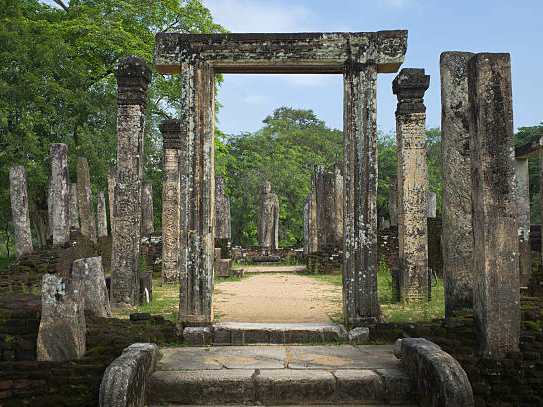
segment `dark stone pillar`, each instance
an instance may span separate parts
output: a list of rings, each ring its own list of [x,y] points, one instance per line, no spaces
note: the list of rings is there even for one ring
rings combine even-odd
[[[83,157],[79,157],[77,163],[77,185],[78,205],[80,217],[81,233],[95,243],[97,241],[96,220],[94,210],[92,204],[92,193],[91,188],[90,173],[87,159]]]
[[[442,243],[443,271],[445,291],[445,318],[452,317],[456,311],[472,308],[473,274],[473,249],[470,146],[468,85],[467,70],[469,60],[473,57],[473,53],[461,52],[446,52],[441,54],[440,63],[441,85],[442,127],[443,202],[442,225]]]
[[[103,192],[99,192],[97,198],[97,208],[96,215],[97,223],[96,221],[97,231],[97,237],[99,238],[108,237],[107,216],[106,203],[105,196]]]
[[[521,159],[515,159],[516,188],[517,200],[517,210],[519,245],[519,269],[521,286],[527,287],[531,276],[531,257],[530,234],[530,203],[529,176],[528,157]]]
[[[150,236],[154,231],[154,216],[153,197],[153,193],[152,184],[148,183],[144,183],[142,190],[142,236]]]
[[[107,177],[108,193],[108,199],[109,221],[111,234],[113,234],[114,220],[113,214],[114,200],[114,193],[116,181],[116,167],[110,167],[108,171]]]
[[[80,229],[79,217],[79,213],[77,197],[77,184],[73,182],[70,186],[70,228],[76,230]]]
[[[151,72],[144,60],[134,57],[128,57],[120,62],[116,72],[118,88],[117,145],[117,174],[114,195],[114,203],[113,214],[114,219],[112,251],[112,271],[111,294],[112,305],[134,305],[138,303],[139,297],[139,263],[141,232],[141,185],[143,176],[145,113],[148,86],[151,79]]]
[[[17,257],[34,252],[33,248],[28,205],[29,204],[27,187],[26,172],[24,166],[15,166],[10,168],[9,176],[10,184],[10,194],[12,219],[15,235],[15,245]]]
[[[344,234],[343,269],[343,305],[345,322],[353,327],[379,321],[380,315],[377,287],[378,256],[377,243],[377,158],[376,99],[377,66],[373,65],[352,65],[347,67],[344,76]]]
[[[471,109],[469,125],[471,140],[471,156],[474,251],[474,315],[480,351],[487,356],[498,358],[519,350],[520,316],[519,270],[518,255],[518,228],[515,189],[511,71],[509,54],[496,54],[485,53],[475,55],[468,63],[469,98]]]
[[[231,240],[231,224],[230,199],[225,195],[224,179],[221,177],[216,177],[215,188],[215,239],[222,239]]]
[[[49,228],[52,238],[52,242],[54,246],[62,246],[69,241],[70,223],[69,209],[70,201],[67,148],[65,144],[50,144],[50,163],[51,167],[48,203],[49,207],[48,211],[49,215]]]
[[[427,301],[429,297],[428,282],[427,214],[427,195],[428,187],[425,136],[426,109],[423,99],[425,91],[429,88],[430,77],[424,73],[424,69],[402,69],[393,82],[393,92],[398,96],[398,105],[396,110],[398,167],[397,171],[398,187],[398,229],[400,272],[400,297],[402,301]]]

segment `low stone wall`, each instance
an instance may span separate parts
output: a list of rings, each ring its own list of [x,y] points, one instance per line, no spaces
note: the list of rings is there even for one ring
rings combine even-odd
[[[417,400],[422,407],[474,407],[474,401],[472,388],[465,371],[455,359],[432,342],[422,338],[406,338],[397,340],[395,346],[395,355],[401,360],[405,371],[409,374],[416,385]]]
[[[4,294],[0,296],[0,362],[9,361],[23,361],[36,359],[36,341],[40,319],[41,303],[40,297],[31,295],[24,295],[20,294],[9,296]],[[0,395],[2,390],[0,386]]]
[[[159,354],[159,350],[157,344],[143,343],[135,343],[124,349],[123,353],[108,366],[104,373],[100,388],[99,403],[100,407],[143,407],[145,404],[148,385],[150,376],[154,372]]]
[[[307,272],[315,274],[327,274],[340,273],[342,265],[343,259],[343,253],[340,251],[332,251],[323,251],[311,253],[305,256],[305,261],[307,269]]]

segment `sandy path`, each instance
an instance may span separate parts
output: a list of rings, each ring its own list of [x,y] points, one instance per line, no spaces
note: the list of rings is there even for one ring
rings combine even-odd
[[[216,317],[222,321],[251,322],[330,322],[331,316],[335,319],[341,316],[342,300],[341,287],[318,281],[306,276],[291,274],[261,274],[247,277],[240,281],[222,282],[215,287],[214,305]]]

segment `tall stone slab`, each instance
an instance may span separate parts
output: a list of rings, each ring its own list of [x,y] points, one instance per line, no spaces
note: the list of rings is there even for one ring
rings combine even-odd
[[[70,186],[70,229],[80,230],[79,215],[78,203],[77,192],[77,183],[72,183]]]
[[[139,297],[139,263],[141,232],[141,186],[143,175],[145,115],[148,85],[151,79],[151,70],[141,58],[129,57],[121,61],[116,71],[118,90],[117,101],[118,105],[117,120],[117,172],[114,196],[114,204],[113,213],[114,221],[112,245],[112,264],[111,297],[112,305],[134,305],[138,303]]]
[[[346,66],[344,76],[344,227],[343,274],[343,305],[345,322],[353,327],[380,320],[380,311],[377,288],[378,255],[377,246],[377,132],[376,123],[376,92],[377,66],[372,64],[363,65],[353,64]]]
[[[397,177],[391,177],[389,185],[388,202],[389,218],[391,226],[397,226],[398,222],[397,205]]]
[[[97,232],[97,237],[99,238],[108,237],[107,215],[106,202],[104,193],[102,191],[98,193],[96,218]]]
[[[53,246],[61,246],[69,242],[70,222],[69,208],[70,206],[70,189],[69,184],[67,146],[61,143],[50,145],[50,164],[51,168],[49,186],[49,194],[48,198],[49,228],[52,239]]]
[[[224,179],[221,177],[216,177],[215,182],[215,239],[231,239],[231,224],[230,201],[229,197],[226,196],[225,192]]]
[[[78,157],[77,164],[77,186],[78,204],[81,228],[81,234],[94,242],[97,242],[96,219],[92,203],[92,196],[90,174],[88,162],[85,157]]]
[[[183,140],[181,130],[181,122],[178,120],[166,120],[161,123],[160,128],[163,137],[164,159],[164,172],[162,206],[162,241],[163,245],[162,254],[162,281],[166,283],[175,283],[179,281],[180,263],[179,265],[181,231],[180,226],[180,186],[180,166],[183,162],[182,149],[182,144]]]
[[[111,234],[113,234],[114,216],[113,218],[114,197],[114,193],[116,181],[116,168],[111,166],[108,170],[107,178],[108,194],[108,200],[109,222]]]
[[[154,216],[153,195],[152,184],[148,183],[144,183],[142,190],[142,236],[148,236],[154,233]]]
[[[519,246],[517,237],[518,227],[515,187],[511,71],[509,54],[482,53],[474,56],[468,63],[469,98],[471,109],[469,124],[471,140],[472,193],[474,249],[473,253],[474,287],[474,317],[480,351],[484,355],[495,358],[503,357],[509,352],[519,351],[520,319],[519,266],[518,252]]]
[[[336,229],[335,227],[336,235],[336,244],[338,248],[343,249],[343,235],[344,231],[343,218],[343,204],[344,190],[343,192],[344,182],[340,167],[336,165],[334,168],[335,200],[335,213]]]
[[[338,215],[342,215],[342,211],[339,211],[337,207],[343,204],[342,193],[341,195],[336,191],[337,181],[337,176],[341,177],[341,174],[337,174],[335,170],[331,171],[327,171],[324,167],[318,166],[315,170],[313,181],[313,187],[315,191],[316,199],[316,206],[318,251],[324,252],[336,250],[341,247],[343,239],[342,232],[340,236],[337,229],[342,229],[343,221],[342,217],[338,219]]]
[[[393,82],[393,92],[399,98],[396,113],[398,170],[397,168],[398,190],[398,230],[400,273],[400,300],[405,301],[427,301],[429,297],[428,286],[428,253],[427,230],[427,201],[428,181],[426,157],[425,133],[426,109],[423,99],[425,91],[429,88],[430,77],[424,73],[424,69],[402,69]]]
[[[316,195],[315,190],[313,187],[305,201],[304,210],[304,254],[306,255],[314,253],[318,251],[317,219],[316,202]]]
[[[260,248],[264,250],[276,250],[279,246],[279,200],[277,195],[271,192],[271,184],[267,180],[263,185],[260,200],[260,207],[258,223],[258,236]]]
[[[529,175],[528,158],[522,158],[520,159],[515,159],[516,191],[516,196],[519,244],[519,269],[521,286],[527,287],[531,274],[531,248],[529,239],[530,237],[530,202]]]
[[[471,155],[470,151],[468,82],[467,69],[469,60],[474,56],[470,52],[443,52],[440,59],[441,93],[442,162],[443,184],[442,237],[442,251],[445,294],[445,315],[448,319],[456,312],[465,309],[471,309],[473,301],[473,250],[471,176]]]
[[[75,260],[72,267],[72,278],[81,285],[81,295],[83,299],[84,307],[85,312],[91,315],[105,318],[111,316],[111,311],[110,304],[101,257],[94,257]]]
[[[427,218],[436,218],[437,214],[437,194],[434,192],[428,191],[427,196],[427,212],[426,214]]]
[[[180,272],[180,296],[179,321],[181,325],[211,323],[212,313],[214,247],[215,188],[214,169],[214,106],[215,73],[208,63],[195,59],[181,63],[182,100],[181,105],[181,126],[184,139],[183,148],[185,158],[181,164],[181,201]]]
[[[33,249],[31,230],[28,204],[29,206],[26,172],[24,166],[15,166],[10,168],[9,176],[10,186],[10,194],[12,221],[15,235],[15,245],[17,257],[32,253]]]
[[[37,340],[37,360],[42,361],[52,361],[59,362],[79,359],[84,356],[86,348],[86,326],[81,281],[77,279],[70,278],[66,279],[60,276],[52,274],[44,274],[42,281],[42,302],[41,317]]]

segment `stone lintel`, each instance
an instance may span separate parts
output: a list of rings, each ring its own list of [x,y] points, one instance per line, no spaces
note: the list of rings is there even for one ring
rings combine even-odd
[[[426,109],[423,101],[424,93],[428,89],[430,81],[430,76],[425,74],[425,69],[407,68],[403,68],[394,80],[392,86],[394,95],[397,95],[398,103],[396,114],[423,113]]]
[[[175,149],[179,150],[182,149],[183,132],[182,125],[181,121],[177,119],[169,119],[162,121],[159,127],[163,137],[163,149]]]
[[[392,31],[365,32],[297,33],[239,33],[205,34],[162,33],[156,34],[155,63],[159,72],[165,74],[179,74],[181,63],[199,60],[209,62],[216,73],[327,73],[336,74],[343,73],[345,65],[350,62],[376,64],[380,73],[395,73],[403,62],[407,46],[407,30],[394,30]]]
[[[118,104],[123,104],[132,105],[130,104],[142,105],[146,104],[148,86],[151,80],[152,73],[145,60],[134,56],[130,56],[120,61],[115,73],[118,85]]]

